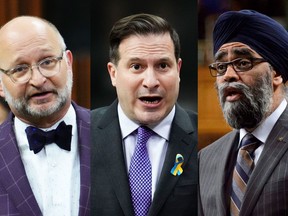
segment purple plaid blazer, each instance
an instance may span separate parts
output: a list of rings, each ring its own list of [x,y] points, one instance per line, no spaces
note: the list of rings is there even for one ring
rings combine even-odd
[[[13,116],[11,112],[6,121],[0,125],[0,216],[18,215],[25,216],[41,216],[42,214],[33,193],[27,178],[17,145],[15,134],[13,128]],[[90,216],[90,135],[90,111],[77,105],[72,102],[76,112],[77,119],[79,151],[80,157],[80,185],[79,216]]]

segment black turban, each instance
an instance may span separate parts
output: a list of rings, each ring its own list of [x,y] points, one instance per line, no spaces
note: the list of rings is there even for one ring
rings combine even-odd
[[[274,20],[267,16],[258,12],[251,10],[243,10],[239,11],[232,11],[226,12],[219,16],[215,24],[213,33],[214,51],[214,55],[223,44],[231,42],[240,42],[249,46],[270,63],[273,67],[275,71],[282,75],[284,84],[288,79],[288,34],[284,27]]]

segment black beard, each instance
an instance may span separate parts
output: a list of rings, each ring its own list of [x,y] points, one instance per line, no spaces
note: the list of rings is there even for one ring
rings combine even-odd
[[[232,127],[236,129],[245,128],[255,128],[268,114],[271,108],[273,92],[272,81],[271,75],[267,72],[261,76],[256,77],[254,85],[250,87],[242,83],[235,83],[237,82],[219,84],[217,87],[218,91],[218,95],[222,109],[224,117],[228,124]],[[242,93],[241,97],[238,101],[232,102],[227,102],[224,95],[225,90],[228,86],[237,89]]]

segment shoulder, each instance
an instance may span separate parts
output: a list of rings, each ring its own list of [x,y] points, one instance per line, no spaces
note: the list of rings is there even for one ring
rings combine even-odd
[[[200,150],[199,154],[204,155],[214,154],[217,152],[222,152],[225,148],[229,148],[235,141],[236,137],[237,139],[239,135],[239,132],[236,130],[234,130],[230,132],[221,137],[209,145],[204,148]]]
[[[8,115],[7,119],[1,124],[0,125],[0,139],[1,141],[4,137],[4,139],[9,136],[11,132],[14,132],[13,128],[14,122],[13,120],[14,116],[12,112],[11,111]]]
[[[198,114],[194,111],[189,109],[185,109],[183,108],[178,104],[176,104],[176,109],[174,122],[179,125],[191,127],[191,125],[196,131],[198,127]]]
[[[91,122],[95,124],[95,123],[100,121],[107,113],[107,111],[109,108],[109,106],[104,106],[106,107],[102,107],[95,109],[91,110]]]
[[[88,109],[84,107],[78,105],[74,102],[72,102],[72,104],[75,110],[77,117],[78,120],[82,120],[88,123],[90,123],[90,117],[91,111]]]

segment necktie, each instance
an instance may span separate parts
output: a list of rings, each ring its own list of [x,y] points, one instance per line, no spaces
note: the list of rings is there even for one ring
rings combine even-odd
[[[46,132],[42,130],[32,126],[27,127],[25,130],[29,144],[29,148],[34,151],[34,155],[35,154],[41,151],[43,147],[47,144],[56,143],[59,147],[68,151],[70,151],[71,146],[72,130],[72,125],[66,125],[64,121],[62,121],[58,126],[56,129],[49,131]]]
[[[151,202],[152,192],[152,170],[151,165],[148,154],[146,144],[148,140],[154,132],[146,127],[139,127],[138,130],[137,142],[135,150],[133,155],[131,161],[129,172],[129,183],[131,194],[132,199],[132,203],[134,210],[135,216],[147,216]]]
[[[242,140],[240,146],[240,150],[239,148],[236,164],[233,173],[232,185],[230,211],[231,211],[231,215],[235,216],[239,215],[243,199],[246,189],[247,184],[250,176],[253,170],[255,165],[253,160],[254,158],[254,152],[261,144],[261,142],[251,134],[247,134]]]

